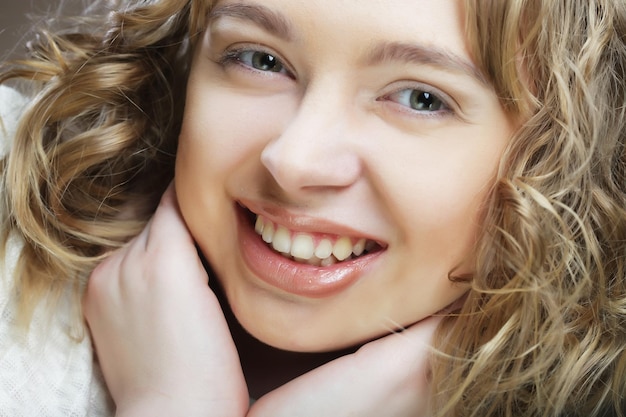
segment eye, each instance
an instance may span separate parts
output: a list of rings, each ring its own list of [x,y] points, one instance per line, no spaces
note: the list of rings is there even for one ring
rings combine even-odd
[[[274,55],[260,50],[247,49],[245,50],[232,50],[225,53],[221,60],[225,65],[235,62],[255,70],[263,72],[271,72],[288,74],[289,72],[285,67],[281,60]]]
[[[270,54],[260,51],[243,51],[239,57],[239,61],[246,65],[261,71],[278,72],[284,71],[284,67],[280,60],[274,56]]]
[[[431,112],[435,113],[437,112],[448,111],[449,109],[445,102],[435,94],[421,89],[412,89],[404,89],[388,95],[385,98],[415,111],[427,113]]]

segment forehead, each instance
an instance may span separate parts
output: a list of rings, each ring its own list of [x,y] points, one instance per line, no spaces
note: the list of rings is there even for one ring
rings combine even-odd
[[[461,0],[388,0],[384,1],[376,0],[367,1],[359,0],[218,0],[211,8],[209,18],[228,16],[251,20],[258,24],[280,30],[283,35],[289,34],[294,35],[298,34],[307,35],[329,29],[346,34],[357,34],[365,41],[379,37],[389,38],[418,39],[424,43],[464,43],[464,8]]]
[[[209,23],[223,20],[232,21],[255,26],[281,39],[306,45],[310,51],[318,54],[332,49],[339,57],[360,56],[360,63],[365,65],[382,61],[419,62],[444,67],[466,73],[480,82],[486,82],[469,57],[464,26],[464,9],[460,0],[439,0],[435,1],[413,0],[362,1],[358,0],[223,0],[218,2],[209,15]]]

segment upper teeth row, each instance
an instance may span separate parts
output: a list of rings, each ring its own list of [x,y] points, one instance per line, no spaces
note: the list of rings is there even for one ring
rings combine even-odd
[[[324,266],[329,265],[337,261],[342,261],[347,259],[353,255],[361,256],[370,244],[366,239],[360,239],[354,244],[351,238],[346,236],[337,238],[334,242],[327,236],[317,240],[311,234],[300,232],[292,232],[284,226],[276,225],[272,222],[258,215],[256,220],[255,229],[265,242],[269,244],[277,251],[283,254],[293,256],[296,260]]]

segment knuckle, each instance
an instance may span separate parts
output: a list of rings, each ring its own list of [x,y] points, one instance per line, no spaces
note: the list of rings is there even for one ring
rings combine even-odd
[[[91,273],[88,279],[86,289],[86,296],[94,296],[99,294],[102,290],[106,282],[105,277],[110,275],[110,258],[108,258],[96,266]]]
[[[114,282],[113,278],[116,272],[117,257],[119,256],[119,252],[115,252],[108,257],[93,269],[88,278],[83,296],[83,306],[86,316],[90,313],[100,308],[101,304],[105,303],[111,296],[113,289]]]

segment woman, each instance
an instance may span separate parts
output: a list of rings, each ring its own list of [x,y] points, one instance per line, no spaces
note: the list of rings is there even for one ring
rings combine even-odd
[[[618,410],[624,390],[623,255],[624,251],[623,120],[624,7],[616,2],[529,2],[485,3],[400,1],[389,4],[266,1],[261,3],[224,0],[215,4],[174,2],[129,5],[92,38],[69,36],[58,43],[76,63],[37,64],[16,75],[49,79],[22,124],[7,162],[6,191],[16,231],[25,238],[18,284],[22,295],[46,285],[61,289],[71,284],[41,279],[56,270],[73,281],[107,258],[92,274],[86,300],[86,314],[118,413],[146,415],[144,407],[219,415],[359,415],[597,415],[605,408]],[[260,342],[288,351],[337,353],[307,356],[315,370],[295,369],[284,359],[292,354],[271,350],[278,363],[268,374],[251,366],[248,358],[259,346],[238,333],[238,322]],[[110,256],[106,253],[136,235],[172,174],[174,140],[177,136],[175,188],[167,192],[153,221],[132,242]],[[420,343],[428,341],[439,310],[459,310],[440,326],[433,362]],[[215,271],[216,296],[206,288],[206,273],[194,244]],[[188,83],[184,115],[180,115],[181,85]],[[233,311],[230,332],[221,309]],[[401,338],[386,334],[414,325]],[[248,409],[247,392],[260,400]],[[41,140],[27,140],[26,125]],[[336,350],[362,346],[355,355]],[[17,175],[29,160],[28,177]],[[265,385],[267,375],[286,374]],[[394,367],[382,358],[400,357]],[[430,386],[424,369],[433,366]],[[188,79],[185,67],[194,52]]]

